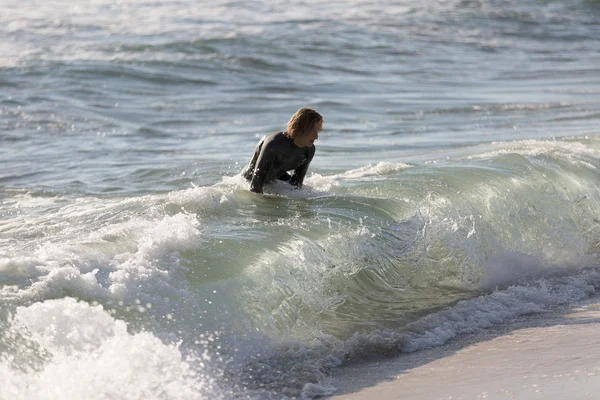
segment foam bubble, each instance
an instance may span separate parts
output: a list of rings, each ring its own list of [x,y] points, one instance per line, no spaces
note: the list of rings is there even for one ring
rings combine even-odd
[[[50,300],[27,307],[18,308],[11,328],[30,339],[45,355],[46,362],[38,369],[15,365],[5,358],[0,359],[0,397],[14,399],[95,399],[117,398],[136,399],[185,399],[220,398],[212,381],[204,376],[201,364],[192,357],[184,358],[177,344],[164,344],[149,332],[129,334],[125,322],[113,319],[101,306],[92,306],[67,297],[59,300]]]
[[[312,188],[313,190],[326,193],[331,191],[335,188],[342,186],[334,176],[325,176],[318,173],[313,172],[307,177],[305,181],[305,185]]]
[[[498,149],[467,157],[469,159],[491,158],[496,156],[516,153],[525,156],[537,157],[541,156],[552,157],[576,167],[580,167],[592,169],[597,169],[596,165],[584,159],[585,158],[596,160],[600,160],[600,151],[583,143],[565,140],[535,140],[531,139],[511,142],[495,142],[491,144]]]
[[[376,164],[370,164],[360,168],[347,171],[343,173],[338,175],[333,175],[339,179],[361,179],[366,177],[370,177],[388,174],[390,173],[409,168],[411,168],[409,164],[390,162],[380,162]]]
[[[342,345],[342,357],[354,358],[375,353],[388,353],[392,351],[412,352],[441,345],[459,335],[471,333],[507,322],[523,315],[542,312],[554,307],[584,299],[594,294],[600,286],[600,273],[594,270],[588,270],[576,275],[543,279],[524,285],[517,285],[469,300],[463,300],[446,310],[430,314],[411,324],[401,331],[385,330],[376,330],[368,334],[357,334]]]
[[[6,201],[2,203],[14,203],[12,205],[13,207],[22,209],[27,208],[37,208],[54,206],[65,202],[67,200],[63,197],[50,197],[32,196],[30,192],[14,196],[10,202]]]
[[[199,205],[197,204],[207,205],[212,209],[218,208],[229,200],[225,193],[215,188],[199,187],[195,186],[189,189],[170,192],[167,196],[168,201],[182,206]]]
[[[337,390],[334,386],[330,385],[323,385],[310,383],[304,384],[301,394],[301,399],[310,399],[332,395]]]
[[[83,242],[49,243],[42,245],[30,257],[16,256],[0,260],[0,270],[10,271],[11,283],[21,289],[16,291],[11,287],[3,287],[0,292],[3,298],[13,298],[17,296],[23,302],[45,298],[60,297],[67,292],[80,298],[101,301],[133,303],[137,299],[155,305],[153,312],[167,314],[172,306],[164,302],[166,297],[186,298],[185,289],[180,287],[184,281],[180,276],[187,269],[181,263],[181,251],[197,249],[203,243],[200,234],[200,223],[194,214],[179,213],[172,216],[165,216],[157,221],[135,218],[120,224],[115,224],[88,234]]]
[[[316,173],[312,173],[306,180],[306,185],[318,191],[324,192],[331,191],[333,188],[341,186],[340,181],[364,180],[368,178],[369,180],[373,181],[385,179],[385,175],[412,167],[408,164],[389,162],[380,162],[376,164],[369,164],[359,168],[346,171],[340,174],[328,175],[323,175]]]

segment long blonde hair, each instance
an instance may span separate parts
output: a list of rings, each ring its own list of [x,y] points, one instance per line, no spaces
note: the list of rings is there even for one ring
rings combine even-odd
[[[289,138],[293,139],[301,136],[305,134],[315,127],[319,122],[323,121],[323,117],[318,112],[313,109],[307,108],[302,108],[296,112],[287,123],[287,127],[286,134]]]

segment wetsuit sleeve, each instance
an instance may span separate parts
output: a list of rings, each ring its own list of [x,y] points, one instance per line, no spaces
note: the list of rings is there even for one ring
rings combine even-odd
[[[316,148],[313,146],[308,150],[307,160],[302,164],[295,169],[294,174],[290,180],[290,184],[298,187],[302,187],[303,181],[307,172],[309,166],[314,156]]]
[[[260,154],[263,143],[265,138],[263,137],[259,142],[256,147],[254,151],[254,153],[250,162],[243,172],[242,171],[242,175],[248,180],[251,180],[253,175],[256,164],[256,162]]]
[[[253,173],[251,178],[250,187],[250,191],[257,193],[263,193],[263,188],[266,179],[270,170],[273,166],[275,162],[276,156],[273,148],[268,144],[262,146],[260,151],[255,162]]]

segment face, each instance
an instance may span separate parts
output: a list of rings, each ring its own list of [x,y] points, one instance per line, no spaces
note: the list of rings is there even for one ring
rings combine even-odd
[[[300,143],[300,147],[311,147],[318,138],[319,133],[322,129],[323,125],[323,121],[321,121],[315,125],[312,130],[311,130],[301,137]]]

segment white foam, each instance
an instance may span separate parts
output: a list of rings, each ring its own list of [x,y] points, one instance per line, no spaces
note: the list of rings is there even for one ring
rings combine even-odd
[[[380,162],[376,164],[369,164],[359,168],[346,171],[340,174],[328,175],[322,175],[314,172],[306,181],[309,186],[318,188],[321,190],[330,190],[332,187],[339,186],[339,181],[344,181],[363,180],[368,177],[370,181],[385,179],[385,175],[412,167],[408,164],[389,162]]]
[[[371,164],[355,169],[350,170],[338,175],[333,176],[339,179],[361,179],[367,177],[372,177],[392,173],[397,171],[406,169],[411,167],[410,165],[402,163],[388,162],[380,162],[376,164]]]
[[[466,158],[471,159],[492,158],[500,155],[511,154],[517,154],[534,157],[541,156],[553,157],[577,167],[582,167],[592,169],[597,169],[595,165],[583,159],[585,157],[597,160],[600,159],[600,150],[594,148],[588,145],[576,141],[558,140],[536,140],[532,139],[509,142],[493,142],[492,145],[497,149],[468,157]]]
[[[385,175],[412,167],[408,164],[389,162],[380,162],[376,164],[370,164],[359,168],[346,171],[340,174],[324,175],[313,172],[305,179],[304,187],[309,189],[313,195],[321,195],[326,194],[337,188],[342,186],[341,182],[348,181],[358,181],[362,180],[375,181],[386,179]]]
[[[40,267],[38,259],[34,257],[23,257],[11,258],[5,257],[7,258],[0,258],[0,272],[4,278],[30,279],[44,274],[44,270]]]
[[[21,194],[18,194],[11,198],[10,201],[5,200],[1,203],[12,206],[15,208],[30,208],[47,207],[52,206],[63,203],[67,200],[64,198],[59,196],[55,197],[48,197],[32,196],[29,192]]]
[[[0,359],[0,399],[20,400],[107,399],[185,399],[220,398],[210,380],[203,376],[202,364],[191,358],[184,359],[177,344],[165,344],[148,332],[129,334],[125,322],[113,319],[101,306],[92,306],[67,297],[59,300],[50,300],[17,310],[11,329],[26,337],[38,346],[46,361],[40,369],[32,369],[26,366],[20,366],[23,370],[14,367],[10,359]]]
[[[236,189],[245,190],[249,190],[249,182],[240,174],[232,176],[224,176],[221,178],[221,182],[214,186],[219,187],[221,186],[235,190]]]
[[[330,385],[324,385],[318,384],[308,383],[304,385],[301,393],[301,397],[303,400],[310,399],[332,395],[337,390],[334,386]]]
[[[225,193],[215,188],[194,186],[194,187],[185,190],[181,190],[170,192],[167,196],[168,201],[182,206],[202,204],[208,205],[209,207],[214,209],[218,208],[229,200]],[[223,182],[234,182],[237,180],[227,180],[223,179]]]
[[[335,179],[335,175],[331,176],[323,175],[313,172],[306,178],[304,183],[305,187],[309,187],[316,192],[329,193],[335,189],[341,186],[339,179]]]
[[[342,346],[347,354],[359,354],[376,352],[380,349],[387,351],[395,349],[404,352],[412,352],[441,345],[459,335],[471,333],[496,325],[505,323],[523,315],[542,312],[554,307],[584,299],[594,294],[600,286],[600,273],[594,270],[586,270],[577,275],[543,279],[524,285],[517,285],[469,300],[461,301],[446,310],[428,315],[406,327],[403,331],[377,330],[369,334],[357,334]]]
[[[84,243],[76,241],[61,243],[47,243],[42,245],[29,256],[15,256],[0,260],[0,270],[9,270],[14,284],[21,287],[16,292],[13,287],[2,287],[0,293],[5,298],[18,298],[23,301],[61,296],[65,291],[76,294],[79,298],[91,298],[101,301],[109,300],[130,303],[140,300],[159,306],[164,303],[163,297],[185,296],[185,289],[179,288],[184,280],[179,278],[186,268],[180,264],[180,251],[197,249],[202,243],[199,220],[193,214],[180,213],[157,220],[135,218],[120,224],[110,225],[79,239]],[[164,312],[171,311],[166,303]]]
[[[110,265],[113,269],[109,276],[110,282],[110,292],[120,298],[125,298],[131,295],[131,289],[136,287],[143,281],[160,280],[168,278],[169,273],[180,266],[178,252],[185,249],[197,248],[201,243],[197,220],[194,215],[180,213],[171,217],[167,216],[157,223],[145,227],[137,241],[136,251],[132,253],[125,253],[115,256]]]

